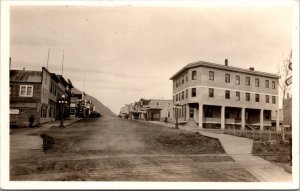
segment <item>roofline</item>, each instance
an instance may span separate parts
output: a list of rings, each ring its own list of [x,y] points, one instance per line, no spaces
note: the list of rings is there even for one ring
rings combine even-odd
[[[221,64],[212,63],[204,61],[197,61],[199,62],[194,62],[189,64],[185,66],[177,72],[172,76],[168,79],[172,80],[180,74],[188,69],[199,67],[208,67],[220,69],[232,71],[237,71],[243,73],[255,75],[270,77],[279,79],[280,78],[279,75],[265,72],[257,71],[241,68],[230,66],[221,65]]]

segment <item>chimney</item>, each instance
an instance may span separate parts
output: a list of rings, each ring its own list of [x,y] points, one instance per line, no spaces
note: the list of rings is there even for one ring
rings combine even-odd
[[[225,66],[228,66],[228,59],[225,59]]]
[[[254,71],[254,67],[251,67],[248,69]]]

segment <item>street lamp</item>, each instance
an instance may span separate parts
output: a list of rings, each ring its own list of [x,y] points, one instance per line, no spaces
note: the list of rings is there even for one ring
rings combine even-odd
[[[175,119],[176,117],[175,125],[175,129],[179,129],[178,124],[178,109],[181,108],[181,107],[178,101],[177,101],[175,105],[174,104],[175,112]]]
[[[62,96],[61,100],[60,98],[58,102],[60,105],[60,112],[61,116],[60,114],[61,119],[60,117],[60,123],[59,128],[64,128],[65,127],[63,123],[64,108],[64,106],[67,102],[66,97],[65,99],[65,95],[62,95]]]

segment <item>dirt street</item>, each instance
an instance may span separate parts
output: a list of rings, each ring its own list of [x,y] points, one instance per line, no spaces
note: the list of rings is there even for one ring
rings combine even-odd
[[[113,181],[224,181],[256,181],[258,180],[241,167],[229,156],[225,154],[223,149],[216,140],[212,140],[206,137],[193,133],[182,130],[177,130],[146,122],[107,117],[98,119],[87,119],[81,120],[71,125],[64,129],[53,127],[45,131],[35,131],[35,133],[27,134],[23,132],[27,129],[13,131],[15,132],[10,135],[11,144],[10,149],[10,176],[11,180],[55,180],[59,181],[66,180]],[[41,134],[44,133],[54,138],[55,143],[50,150],[43,152]]]

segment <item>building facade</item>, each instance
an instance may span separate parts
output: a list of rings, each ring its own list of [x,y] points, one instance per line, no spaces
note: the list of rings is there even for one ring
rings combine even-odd
[[[193,121],[197,123],[200,128],[217,128],[224,129],[232,126],[243,129],[247,128],[254,129],[261,129],[273,127],[273,129],[279,130],[278,88],[278,75],[256,71],[252,68],[246,69],[228,66],[228,62],[226,59],[224,65],[201,61],[189,64],[180,70],[169,79],[173,81],[173,104],[178,102],[181,106],[176,113],[180,122],[186,122]],[[276,116],[275,120],[271,119],[272,114]]]
[[[47,122],[53,121],[59,117],[60,106],[57,101],[64,95],[68,96],[68,92],[66,87],[58,76],[53,73],[51,73],[45,68],[43,66],[41,71],[17,70],[10,70],[10,119],[11,125],[16,126],[28,126],[30,117],[34,117],[33,125],[39,124]],[[71,84],[68,83],[69,87],[72,87]],[[69,103],[64,106],[68,107]]]

